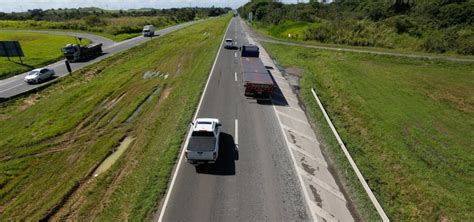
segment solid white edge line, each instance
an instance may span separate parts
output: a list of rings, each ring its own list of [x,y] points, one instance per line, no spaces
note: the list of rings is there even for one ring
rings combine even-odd
[[[174,185],[175,182],[183,159],[184,159],[184,153],[182,148],[180,151],[180,156],[175,173],[174,174],[167,193],[166,194],[165,200],[161,209],[160,215],[158,219],[158,222],[162,222],[163,221],[163,217],[167,207]],[[203,100],[205,95],[216,64],[219,57],[221,51],[223,47],[222,46],[230,26],[232,24],[233,18],[232,18],[227,27],[220,45],[219,44],[219,49],[208,78],[204,89],[202,94],[197,108],[195,113],[193,117],[193,121],[195,120],[198,114]],[[183,147],[186,147],[189,140],[190,134],[191,136],[191,131],[188,131],[188,134],[186,138],[186,141]]]
[[[338,142],[345,155],[356,174],[359,180],[363,186],[366,192],[371,200],[373,204],[380,216],[383,221],[389,221],[389,220],[386,214],[378,201],[367,183],[364,178],[351,156],[342,140],[333,124],[328,115],[314,89],[313,87],[311,90],[313,95],[319,106],[326,120]]]
[[[234,142],[238,150],[239,141],[238,143],[239,140],[238,139],[238,119],[235,119],[235,137]]]
[[[237,72],[234,73],[235,81],[236,83],[238,81],[237,76]]]

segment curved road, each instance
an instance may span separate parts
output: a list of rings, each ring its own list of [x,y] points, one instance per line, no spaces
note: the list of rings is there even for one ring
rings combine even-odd
[[[62,31],[42,30],[1,30],[1,32],[28,32],[41,33],[59,35],[64,35],[78,37],[85,39],[89,39],[93,43],[102,43],[104,47],[105,48],[106,48],[117,43],[110,39],[100,36],[88,33],[75,32],[67,31]]]
[[[78,70],[86,66],[97,62],[123,51],[150,40],[150,38],[140,36],[117,43],[103,37],[85,33],[64,32],[58,31],[42,31],[35,30],[27,32],[40,32],[56,34],[71,35],[89,39],[95,43],[104,43],[103,51],[103,55],[86,62],[74,63],[70,64],[73,71]],[[5,100],[14,96],[24,93],[48,83],[36,84],[32,85],[25,83],[23,79],[27,73],[23,73],[4,80],[0,80],[0,101]],[[57,77],[62,77],[69,74],[65,66],[65,59],[44,67],[52,68],[55,72]],[[155,32],[155,36],[159,36],[164,35],[194,24],[200,21],[192,21],[190,22],[184,23],[159,30]],[[25,29],[20,31],[26,31]]]

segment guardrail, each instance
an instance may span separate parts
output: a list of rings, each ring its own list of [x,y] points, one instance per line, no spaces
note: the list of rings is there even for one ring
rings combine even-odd
[[[356,164],[352,158],[346,147],[337,131],[329,117],[314,89],[313,87],[311,90],[323,114],[331,129],[346,157],[348,159],[351,166],[355,172],[364,189],[368,195],[374,206],[379,214],[381,218],[384,222],[388,222],[389,220],[386,214],[378,201],[361,173]]]

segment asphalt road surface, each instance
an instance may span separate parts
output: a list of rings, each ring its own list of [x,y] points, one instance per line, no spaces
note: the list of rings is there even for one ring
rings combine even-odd
[[[131,48],[142,43],[150,40],[150,38],[141,36],[137,37],[117,43],[102,37],[84,33],[61,32],[55,31],[32,31],[35,32],[42,32],[56,34],[72,35],[89,39],[95,43],[103,43],[103,55],[88,61],[87,62],[71,63],[72,70],[75,71],[86,66],[97,62],[113,55]],[[24,78],[27,73],[23,73],[4,80],[0,80],[0,101],[26,92],[41,86],[48,83],[47,82],[31,85],[24,82]],[[64,59],[53,64],[46,66],[47,67],[55,70],[55,77],[61,77],[69,74],[67,71]],[[159,30],[155,32],[155,36],[161,36],[188,26],[194,24],[199,21],[193,21],[191,22],[185,23]]]
[[[305,221],[311,220],[287,149],[274,111],[271,102],[259,102],[244,96],[238,50],[221,49],[204,95],[202,103],[198,110],[197,118],[209,117],[218,118],[222,124],[222,131],[219,158],[215,165],[204,165],[196,167],[183,160],[178,164],[176,177],[170,192],[169,199],[155,218],[164,221]],[[239,45],[248,43],[238,19],[233,18],[226,33],[226,37],[236,39]]]

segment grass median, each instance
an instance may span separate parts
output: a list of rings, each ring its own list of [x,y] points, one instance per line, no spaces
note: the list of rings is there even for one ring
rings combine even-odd
[[[301,95],[319,132],[329,145],[327,149],[351,187],[352,195],[371,221],[375,217],[370,205],[359,186],[357,179],[353,176],[347,162],[328,127],[310,91],[314,87],[321,98],[333,122],[366,179],[390,218],[396,221],[405,220],[472,221],[474,202],[470,194],[474,193],[474,159],[472,142],[474,123],[474,63],[459,63],[436,60],[411,59],[363,54],[330,52],[321,50],[271,44],[265,44],[266,49],[285,67],[297,67],[303,69],[303,75],[301,81]]]
[[[19,41],[25,56],[23,58],[23,63],[21,63],[18,57],[11,57],[10,61],[5,57],[0,57],[0,79],[4,79],[24,72],[50,64],[63,58],[63,54],[61,50],[62,47],[67,44],[76,42],[75,38],[70,36],[55,35],[39,33],[17,32],[0,32],[0,41]],[[85,39],[81,42],[84,44],[88,44],[91,42]]]
[[[66,219],[85,220],[142,220],[151,217],[154,208],[165,191],[173,165],[207,78],[222,37],[230,17],[228,16],[202,22],[154,40],[76,72],[43,91],[2,104],[0,110],[0,203],[1,216],[13,220]],[[119,159],[105,172],[95,177],[94,173],[99,164],[114,151],[124,138],[134,139]]]

